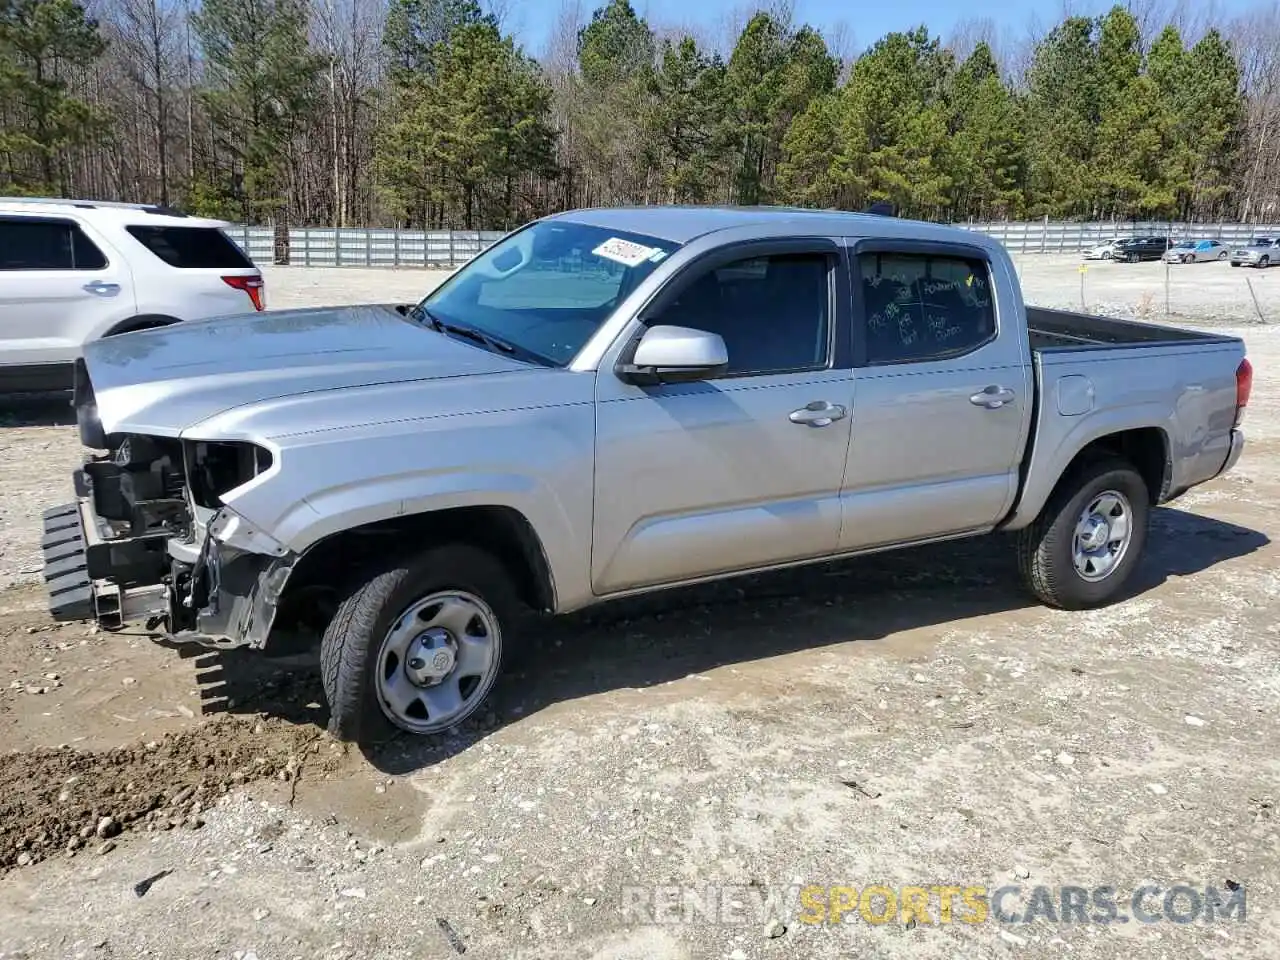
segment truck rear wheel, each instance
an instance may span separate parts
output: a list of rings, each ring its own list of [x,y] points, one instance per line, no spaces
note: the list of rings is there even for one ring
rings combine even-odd
[[[367,744],[383,741],[400,731],[418,735],[432,735],[462,724],[484,704],[499,673],[522,607],[504,567],[488,553],[460,543],[431,549],[412,559],[394,561],[367,571],[352,587],[327,628],[321,644],[322,679],[330,708],[330,732],[341,739]]]
[[[1067,609],[1084,609],[1104,605],[1115,599],[1139,561],[1145,544],[1149,517],[1149,491],[1139,472],[1126,460],[1112,458],[1085,463],[1061,482],[1037,519],[1018,533],[1018,558],[1022,577],[1028,588],[1047,605]]]

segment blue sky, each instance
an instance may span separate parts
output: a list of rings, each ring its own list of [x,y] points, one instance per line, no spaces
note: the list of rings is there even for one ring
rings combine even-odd
[[[993,22],[996,38],[1010,44],[1022,39],[1035,24],[1051,25],[1067,12],[1093,15],[1109,9],[1116,0],[898,0],[794,0],[796,18],[830,32],[836,28],[853,55],[887,32],[909,28],[922,22],[946,39],[959,22],[988,19]],[[769,5],[769,0],[632,0],[633,6],[655,26],[692,28],[700,40],[722,44],[744,20],[743,10]],[[492,0],[492,6],[502,12],[505,28],[514,32],[531,54],[542,54],[566,5],[578,4],[584,19],[605,0]],[[1272,0],[1142,0],[1139,6],[1182,19],[1193,30],[1207,19],[1220,21]]]

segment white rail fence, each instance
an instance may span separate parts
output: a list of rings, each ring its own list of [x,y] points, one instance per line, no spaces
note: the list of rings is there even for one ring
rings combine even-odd
[[[426,231],[354,228],[291,228],[286,232],[267,227],[235,226],[228,231],[231,237],[251,259],[260,264],[281,263],[305,266],[411,267],[450,268],[465,262],[503,236],[503,232],[483,231]]]
[[[1224,222],[1213,223],[1141,222],[1070,222],[1042,220],[1038,221],[981,222],[959,223],[955,226],[988,234],[1002,243],[1013,253],[1074,253],[1111,238],[1129,236],[1167,236],[1179,240],[1217,239],[1230,244],[1244,243],[1255,235],[1280,235],[1280,225]]]
[[[271,227],[235,226],[228,233],[255,263],[320,266],[452,268],[465,262],[505,235],[497,231],[421,231],[384,228],[293,228],[278,231]],[[991,235],[1014,253],[1073,253],[1114,236],[1168,235],[1177,239],[1219,239],[1234,245],[1258,234],[1280,235],[1279,224],[1132,222],[1070,222],[1041,220],[1016,222],[967,222],[955,226]]]

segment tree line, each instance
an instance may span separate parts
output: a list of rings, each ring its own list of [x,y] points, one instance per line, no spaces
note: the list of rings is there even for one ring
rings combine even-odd
[[[0,0],[0,192],[154,202],[248,223],[505,228],[555,210],[588,205],[664,203],[780,204],[858,209],[888,201],[904,215],[942,220],[1054,217],[1280,220],[1280,4],[1252,10],[1226,23],[1193,23],[1154,0],[1115,7],[1099,17],[1069,16],[1021,44],[1002,43],[990,21],[968,21],[945,40],[925,27],[884,35],[854,57],[844,35],[798,23],[786,1],[746,14],[728,43],[646,22],[628,0],[608,0],[586,15],[569,0],[545,51],[535,59],[505,29],[499,12],[469,0],[96,0]]]

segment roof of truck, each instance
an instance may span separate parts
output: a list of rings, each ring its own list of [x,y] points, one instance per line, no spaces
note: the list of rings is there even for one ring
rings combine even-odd
[[[880,215],[833,210],[762,206],[749,207],[663,205],[659,206],[609,207],[577,209],[558,214],[549,219],[565,219],[585,224],[648,235],[671,242],[683,244],[703,235],[730,228],[756,225],[777,227],[784,224],[792,224],[797,233],[837,236],[874,236],[957,241],[963,238],[975,243],[982,235],[957,227]]]

